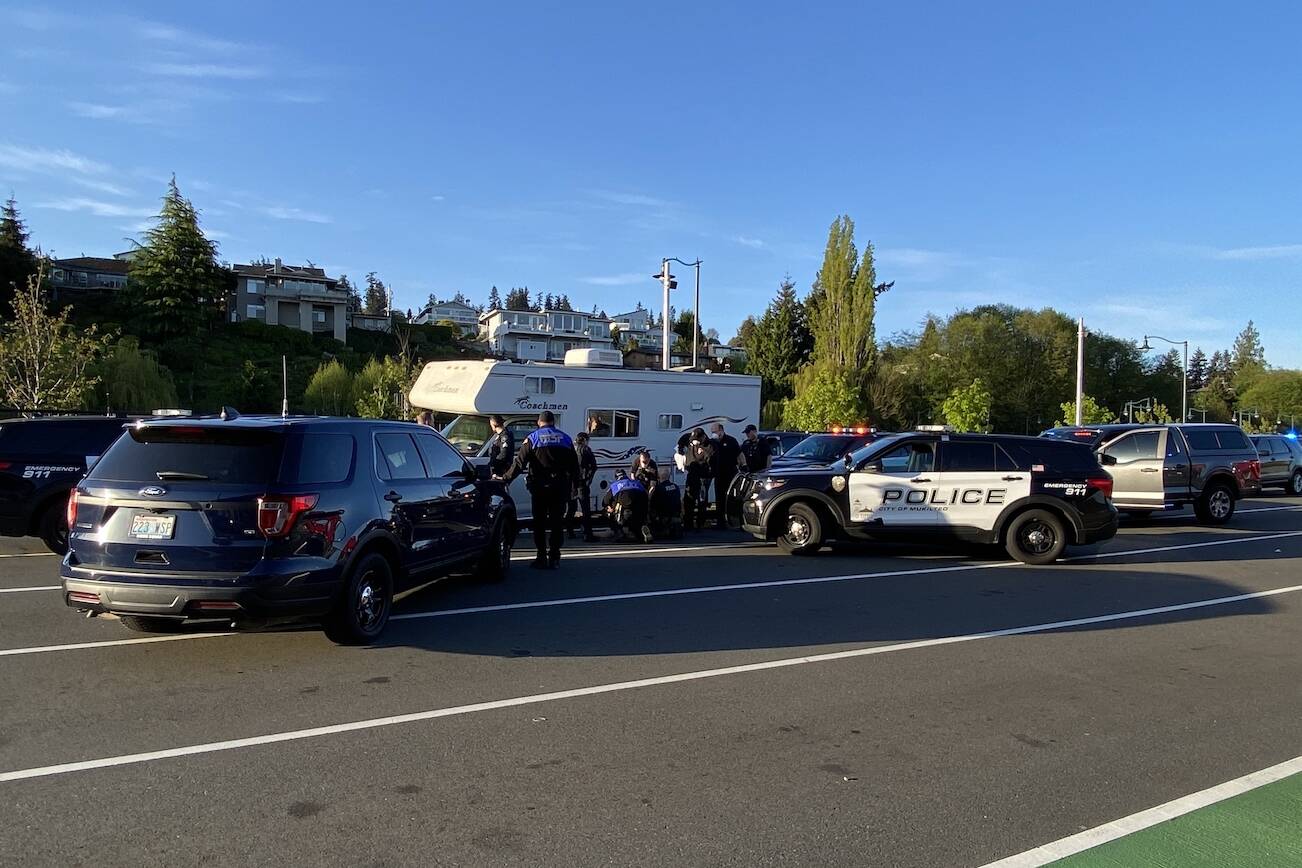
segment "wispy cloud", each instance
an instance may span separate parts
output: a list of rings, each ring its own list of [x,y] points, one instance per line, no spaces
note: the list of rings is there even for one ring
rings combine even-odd
[[[150,217],[155,213],[155,209],[147,208],[134,208],[115,203],[80,197],[69,197],[61,199],[37,203],[36,208],[56,210],[70,212],[83,212],[102,217]]]
[[[197,48],[215,52],[228,53],[248,50],[252,47],[241,43],[223,39],[209,37],[189,31],[164,23],[148,21],[136,22],[134,32],[141,38],[162,43],[182,46],[188,50]]]
[[[296,92],[279,92],[271,95],[273,100],[281,103],[301,105],[314,105],[324,103],[326,99],[324,95],[316,93]]]
[[[765,247],[765,242],[758,238],[750,237],[743,235],[738,235],[732,239],[740,245],[754,249],[760,249]]]
[[[430,197],[432,201],[439,202],[445,201],[446,196],[442,195],[434,195]]]
[[[269,73],[265,68],[254,66],[211,63],[191,63],[159,62],[144,65],[143,71],[155,75],[188,78],[208,78],[232,80],[252,80],[266,77]]]
[[[589,285],[610,287],[631,285],[651,280],[649,272],[648,274],[634,273],[626,273],[614,275],[581,277],[579,281]]]
[[[109,167],[103,163],[84,157],[65,149],[32,148],[7,144],[0,144],[0,166],[20,171],[52,173],[73,172],[84,174],[94,174],[107,172]]]
[[[147,125],[162,125],[174,119],[179,111],[185,107],[183,102],[175,100],[152,100],[134,104],[112,104],[92,102],[72,101],[67,104],[72,113],[80,117],[96,120],[108,120]]]
[[[638,207],[659,208],[669,207],[671,203],[663,199],[648,195],[637,193],[602,190],[590,190],[588,194],[597,199],[613,204]]]
[[[875,249],[874,255],[875,263],[887,272],[881,278],[888,280],[898,278],[918,283],[926,283],[950,277],[957,270],[981,264],[961,254],[950,251],[906,247],[896,248]]]
[[[68,176],[67,180],[84,188],[116,196],[128,196],[133,195],[133,191],[106,181],[74,176]]]
[[[1217,250],[1212,254],[1214,259],[1230,261],[1257,261],[1264,260],[1302,257],[1302,244],[1287,244],[1285,245],[1261,246],[1234,248]]]
[[[1228,321],[1209,316],[1179,312],[1183,305],[1143,305],[1125,301],[1108,301],[1104,300],[1091,306],[1093,310],[1103,314],[1122,318],[1133,326],[1130,331],[1142,331],[1160,325],[1193,334],[1217,333],[1230,329],[1232,324]]]
[[[277,206],[269,206],[261,209],[263,214],[275,219],[300,221],[323,224],[333,223],[333,217],[320,213],[295,207]]]

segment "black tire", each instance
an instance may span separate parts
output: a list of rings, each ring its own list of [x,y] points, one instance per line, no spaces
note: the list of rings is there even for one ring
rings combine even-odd
[[[1121,512],[1129,518],[1135,520],[1145,520],[1149,518],[1153,512],[1152,510],[1138,509],[1128,509]]]
[[[1205,488],[1200,498],[1195,502],[1194,507],[1196,516],[1201,523],[1214,526],[1224,525],[1232,518],[1236,505],[1236,496],[1234,491],[1228,484],[1221,482],[1215,482]]]
[[[59,500],[47,506],[41,516],[37,524],[37,528],[39,536],[50,551],[61,556],[67,553],[68,547],[67,505],[65,500]]]
[[[393,600],[393,570],[387,558],[375,551],[364,556],[354,565],[345,584],[344,590],[334,609],[323,621],[323,629],[327,637],[338,644],[349,645],[363,645],[373,643],[382,633],[391,613]]]
[[[1015,560],[1032,565],[1047,565],[1057,560],[1065,549],[1067,541],[1065,527],[1061,518],[1052,512],[1040,509],[1031,509],[1016,516],[1008,528],[1005,541],[1006,550]]]
[[[798,555],[808,555],[816,553],[823,545],[823,534],[820,517],[812,506],[804,502],[796,502],[789,506],[781,528],[781,532],[777,538],[777,544],[783,551]]]
[[[475,571],[475,576],[480,582],[493,583],[504,581],[509,574],[514,534],[509,518],[503,516],[496,524],[488,547],[479,561]]]
[[[173,618],[131,615],[119,615],[118,617],[123,626],[134,632],[151,633],[176,633],[181,631],[185,625],[182,618]]]
[[[1286,493],[1293,496],[1302,496],[1302,469],[1294,471],[1292,475],[1288,486],[1286,489]]]

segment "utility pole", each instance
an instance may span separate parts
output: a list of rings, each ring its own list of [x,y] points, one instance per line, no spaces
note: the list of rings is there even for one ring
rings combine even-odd
[[[662,261],[662,267],[660,273],[651,276],[661,282],[663,289],[662,322],[662,369],[668,371],[671,366],[671,347],[670,336],[671,332],[670,311],[670,291],[678,286],[670,270],[669,259],[665,257]]]
[[[1077,368],[1076,375],[1075,426],[1080,428],[1083,424],[1084,371],[1085,328],[1083,317],[1078,322]]]
[[[700,267],[701,261],[698,259],[695,263],[695,303],[694,312],[692,365],[694,369],[698,367],[698,338],[701,333],[700,320]]]

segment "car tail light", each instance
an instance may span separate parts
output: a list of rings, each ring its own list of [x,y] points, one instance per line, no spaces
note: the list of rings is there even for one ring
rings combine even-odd
[[[10,462],[4,461],[0,461],[0,471],[7,470],[14,465]]]
[[[1092,477],[1087,480],[1087,486],[1093,488],[1102,492],[1105,497],[1110,500],[1113,495],[1113,488],[1114,482],[1111,477]]]
[[[78,509],[78,490],[74,488],[71,491],[68,498],[66,508],[66,520],[68,529],[75,528]]]
[[[268,495],[258,499],[257,522],[258,530],[267,538],[281,537],[287,535],[299,517],[316,506],[318,499],[317,494],[298,494],[294,495]]]

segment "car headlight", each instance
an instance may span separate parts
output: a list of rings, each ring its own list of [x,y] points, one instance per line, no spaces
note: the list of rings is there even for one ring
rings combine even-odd
[[[770,478],[765,480],[762,487],[766,491],[771,491],[781,487],[787,484],[785,480],[774,479]]]

